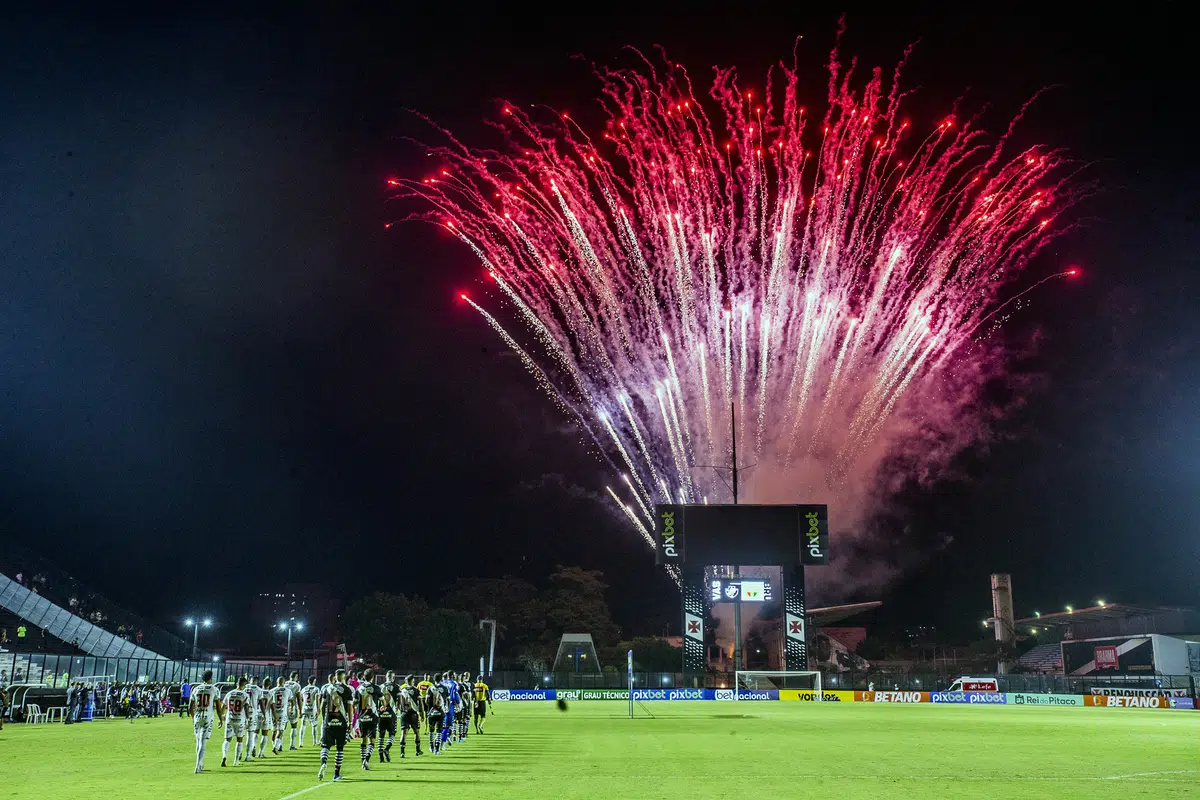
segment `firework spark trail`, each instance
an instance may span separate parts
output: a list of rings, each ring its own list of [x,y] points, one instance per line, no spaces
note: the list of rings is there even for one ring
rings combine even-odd
[[[519,356],[543,389],[579,419],[647,516],[651,502],[726,498],[726,489],[705,462],[753,454],[771,480],[756,481],[751,494],[762,503],[839,498],[872,478],[889,450],[904,442],[917,422],[946,432],[973,429],[970,406],[1001,346],[985,337],[1004,319],[996,313],[1034,287],[1006,290],[1035,252],[1057,233],[1056,219],[1075,199],[1060,152],[1036,147],[1015,153],[1007,134],[990,142],[974,119],[912,123],[902,115],[897,69],[889,85],[878,70],[858,79],[833,54],[824,117],[805,113],[797,72],[782,67],[763,98],[739,87],[733,70],[719,70],[705,100],[698,98],[683,67],[598,70],[607,122],[596,134],[567,118],[541,121],[509,104],[500,117],[512,150],[476,153],[455,140],[428,150],[441,164],[433,176],[392,180],[402,196],[422,198],[432,210],[419,216],[444,226],[470,247],[500,290],[497,304],[532,337],[523,345],[482,305],[467,301]],[[608,490],[644,538],[649,534],[633,506]],[[732,454],[734,426],[746,449]],[[587,423],[588,413],[603,421],[603,434]]]

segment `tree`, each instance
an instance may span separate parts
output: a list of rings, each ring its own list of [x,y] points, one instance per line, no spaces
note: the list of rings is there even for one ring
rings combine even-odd
[[[447,607],[470,613],[474,619],[494,619],[497,623],[497,639],[501,659],[506,655],[512,657],[526,649],[530,644],[540,641],[546,625],[545,607],[536,587],[527,581],[511,576],[498,579],[459,579],[442,600]]]
[[[545,616],[547,625],[543,641],[558,640],[563,633],[590,633],[597,647],[615,643],[619,637],[619,630],[613,621],[604,594],[608,586],[603,580],[603,572],[571,567],[558,566],[550,578],[551,587],[544,595]]]
[[[666,640],[656,637],[635,637],[634,639],[621,643],[620,648],[622,655],[629,650],[633,650],[634,666],[635,670],[654,672],[676,672],[681,669],[682,661],[682,647],[673,646]]]
[[[419,597],[412,598],[380,592],[376,592],[351,604],[345,611],[343,618],[348,643],[352,649],[374,660],[396,666],[420,664],[419,656],[424,649],[424,620],[431,613],[428,605]]]
[[[457,671],[477,663],[480,656],[484,651],[483,635],[467,612],[440,608],[429,612],[424,619],[421,634],[422,650],[419,663],[435,668],[450,668]]]

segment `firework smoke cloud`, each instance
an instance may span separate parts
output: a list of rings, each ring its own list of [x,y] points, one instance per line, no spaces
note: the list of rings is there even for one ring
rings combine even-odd
[[[992,138],[972,120],[946,116],[924,125],[905,117],[899,71],[858,76],[833,51],[823,110],[804,107],[798,70],[780,66],[760,92],[739,86],[734,70],[720,68],[703,99],[681,65],[644,60],[636,69],[597,70],[607,121],[602,130],[586,130],[567,114],[503,104],[498,117],[509,146],[501,152],[472,150],[442,129],[446,144],[429,148],[439,167],[426,176],[390,180],[400,197],[419,197],[426,206],[419,217],[444,227],[474,253],[485,272],[486,291],[461,296],[517,355],[544,390],[583,425],[614,472],[608,493],[633,530],[649,541],[655,502],[730,502],[727,484],[710,465],[755,464],[743,502],[829,502],[835,537],[846,551],[859,542],[884,463],[901,453],[907,468],[927,477],[986,431],[975,403],[983,383],[1003,369],[1004,355],[994,333],[1005,305],[1040,281],[1021,277],[1028,259],[1064,226],[1055,222],[1072,201],[1066,157],[1039,146],[1014,152],[1007,135]]]

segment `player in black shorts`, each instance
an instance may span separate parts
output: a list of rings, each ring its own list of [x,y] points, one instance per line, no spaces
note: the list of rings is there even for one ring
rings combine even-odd
[[[474,703],[474,723],[476,732],[482,735],[487,713],[487,708],[491,701],[490,689],[483,679],[482,673],[473,685]]]
[[[397,722],[396,696],[399,690],[399,685],[395,681],[395,675],[393,671],[389,671],[386,676],[386,680],[380,688],[378,699],[379,735],[379,762],[390,761],[390,750],[395,738]]]
[[[442,728],[445,715],[445,695],[434,685],[427,694],[427,718],[429,733],[430,752],[438,755],[441,751]]]
[[[324,723],[322,731],[321,752],[321,764],[318,774],[318,781],[323,779],[327,765],[330,748],[336,748],[334,781],[342,781],[341,770],[353,703],[353,690],[346,683],[346,674],[344,669],[338,669],[326,691],[322,693],[320,704]]]
[[[375,745],[379,718],[378,701],[382,691],[374,682],[372,672],[368,670],[361,675],[361,682],[357,690],[356,707],[358,714],[358,723],[360,738],[360,751],[362,759],[362,768],[369,771],[371,758]]]
[[[464,672],[456,676],[461,706],[461,714],[456,719],[458,737],[462,742],[467,739],[470,729],[473,691],[469,673]]]
[[[414,684],[414,676],[410,674],[406,678],[405,682],[399,689],[396,705],[400,715],[401,733],[400,756],[404,758],[408,732],[412,730],[417,756],[422,756],[420,727],[421,721],[421,707],[418,690]]]

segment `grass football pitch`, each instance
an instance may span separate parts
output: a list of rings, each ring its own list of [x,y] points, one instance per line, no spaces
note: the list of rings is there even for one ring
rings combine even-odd
[[[629,719],[623,701],[581,701],[560,712],[554,703],[498,703],[485,732],[436,756],[399,758],[396,743],[391,764],[373,763],[370,773],[361,771],[357,741],[346,747],[346,781],[317,783],[318,749],[307,742],[304,749],[225,769],[220,768],[221,729],[215,729],[206,754],[206,773],[195,776],[191,721],[170,717],[147,721],[101,721],[76,725],[9,725],[0,734],[0,797],[44,799],[48,797],[160,800],[174,797],[320,800],[392,797],[528,798],[532,800],[766,797],[793,798],[1059,798],[1200,797],[1200,712],[1127,709],[998,707],[780,702],[644,704],[654,716]]]

